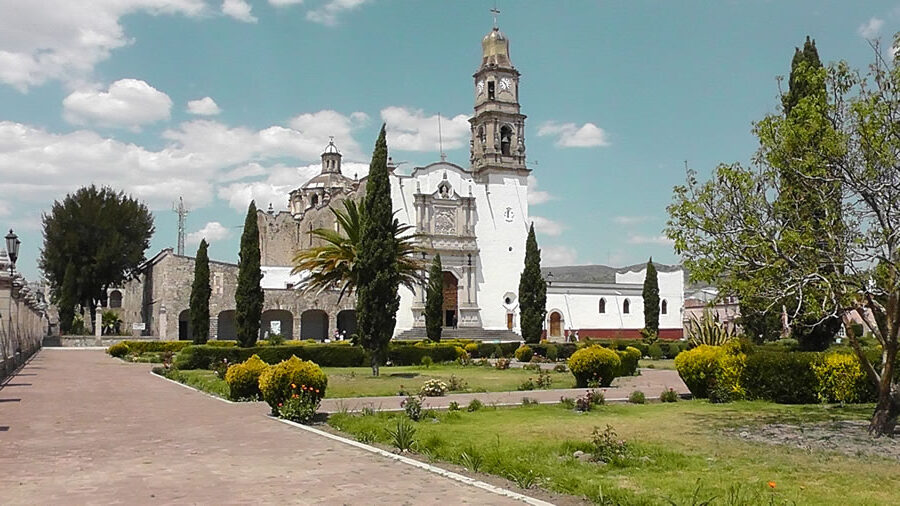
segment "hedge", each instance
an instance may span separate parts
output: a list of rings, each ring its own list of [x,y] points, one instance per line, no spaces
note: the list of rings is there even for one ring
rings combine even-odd
[[[574,343],[560,343],[542,342],[540,343],[529,344],[535,354],[546,358],[550,358],[547,351],[550,347],[556,348],[557,359],[562,360],[568,359],[577,349],[577,345]]]
[[[813,366],[821,354],[813,352],[791,352],[761,351],[749,354],[741,377],[748,399],[756,399],[769,400],[777,403],[792,404],[816,403],[818,399],[818,385]]]
[[[174,361],[174,366],[180,369],[210,369],[212,365],[226,359],[230,363],[244,362],[254,354],[268,364],[275,364],[288,359],[292,356],[296,356],[301,359],[312,361],[324,367],[351,367],[367,365],[367,353],[361,348],[347,344],[296,344],[276,346],[258,346],[245,348],[204,345],[188,346],[178,353]]]
[[[176,353],[187,347],[192,345],[192,341],[169,341],[147,340],[126,340],[110,347],[116,346],[119,350],[124,345],[127,349],[127,354],[138,354],[154,352],[171,352]],[[219,346],[228,346],[223,344]]]
[[[389,347],[388,356],[391,364],[399,366],[416,365],[421,364],[422,358],[428,356],[435,363],[455,361],[458,356],[457,349],[458,345],[454,344],[415,344],[411,345],[407,344],[396,344],[392,343]]]

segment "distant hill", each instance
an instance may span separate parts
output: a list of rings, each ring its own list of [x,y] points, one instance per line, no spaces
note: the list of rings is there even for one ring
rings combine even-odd
[[[613,267],[602,265],[560,266],[541,268],[545,280],[550,272],[552,274],[552,281],[557,282],[596,283],[615,283],[615,277],[616,273],[623,273],[631,271],[638,271],[643,270],[646,266],[645,262],[625,267]],[[667,265],[653,262],[658,272],[671,272],[684,269],[679,265]]]

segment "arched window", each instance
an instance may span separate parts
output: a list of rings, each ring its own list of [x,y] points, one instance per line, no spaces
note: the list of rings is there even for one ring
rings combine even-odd
[[[625,299],[623,303],[623,313],[626,314],[630,314],[630,301],[631,300]]]
[[[318,203],[318,195],[314,194],[313,194],[311,198],[311,206],[315,207]]]
[[[666,300],[662,300],[661,305],[661,314],[666,315],[667,313],[667,302]]]
[[[605,314],[606,312],[606,302],[605,298],[601,298],[599,302],[599,313],[601,314]]]
[[[504,156],[510,156],[510,150],[512,133],[512,129],[508,125],[504,125],[500,130],[501,146],[501,154]]]
[[[119,290],[113,290],[109,295],[108,299],[110,308],[121,308],[123,299],[122,294]]]

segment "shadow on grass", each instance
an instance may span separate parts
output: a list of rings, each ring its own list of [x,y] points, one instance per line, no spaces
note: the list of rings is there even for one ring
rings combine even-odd
[[[392,373],[387,376],[391,377],[395,377],[409,379],[418,377],[421,374],[417,373]]]

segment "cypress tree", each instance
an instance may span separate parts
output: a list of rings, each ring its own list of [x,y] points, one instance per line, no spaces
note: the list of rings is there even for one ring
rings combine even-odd
[[[429,273],[428,284],[426,290],[425,315],[426,325],[426,332],[428,339],[434,342],[439,342],[441,337],[443,315],[442,315],[444,299],[443,298],[443,272],[441,259],[439,254],[434,257]]]
[[[190,324],[194,344],[204,344],[208,341],[210,316],[209,309],[209,301],[211,293],[208,251],[208,244],[204,238],[200,244],[195,259],[194,276],[190,298]]]
[[[544,320],[546,316],[546,284],[540,269],[541,259],[532,223],[527,237],[525,251],[524,268],[520,277],[519,290],[519,301],[521,330],[523,339],[529,343],[536,343],[540,341]]]
[[[75,266],[70,260],[65,270],[64,276],[57,303],[61,333],[68,333],[72,331],[73,322],[75,314],[75,306],[77,302],[77,275]]]
[[[782,103],[785,116],[789,116],[792,110],[803,98],[817,94],[824,94],[826,90],[823,81],[809,79],[808,70],[818,70],[823,68],[814,40],[807,36],[802,49],[796,48],[792,59],[788,85],[788,91],[782,98]]]
[[[650,339],[654,339],[658,335],[659,331],[660,302],[657,270],[654,265],[651,257],[647,263],[646,272],[642,293],[644,312],[644,328]]]
[[[238,280],[235,295],[235,322],[237,337],[240,346],[247,347],[255,345],[259,335],[260,323],[264,299],[264,295],[260,284],[262,277],[260,265],[260,253],[256,202],[250,201],[241,239],[238,267]]]
[[[371,160],[364,204],[366,217],[362,227],[357,265],[358,273],[357,300],[358,344],[370,352],[373,375],[378,376],[380,364],[385,360],[388,346],[393,334],[400,300],[398,290],[400,279],[397,262],[399,249],[393,226],[393,211],[387,162],[387,150],[385,128],[383,124]]]

